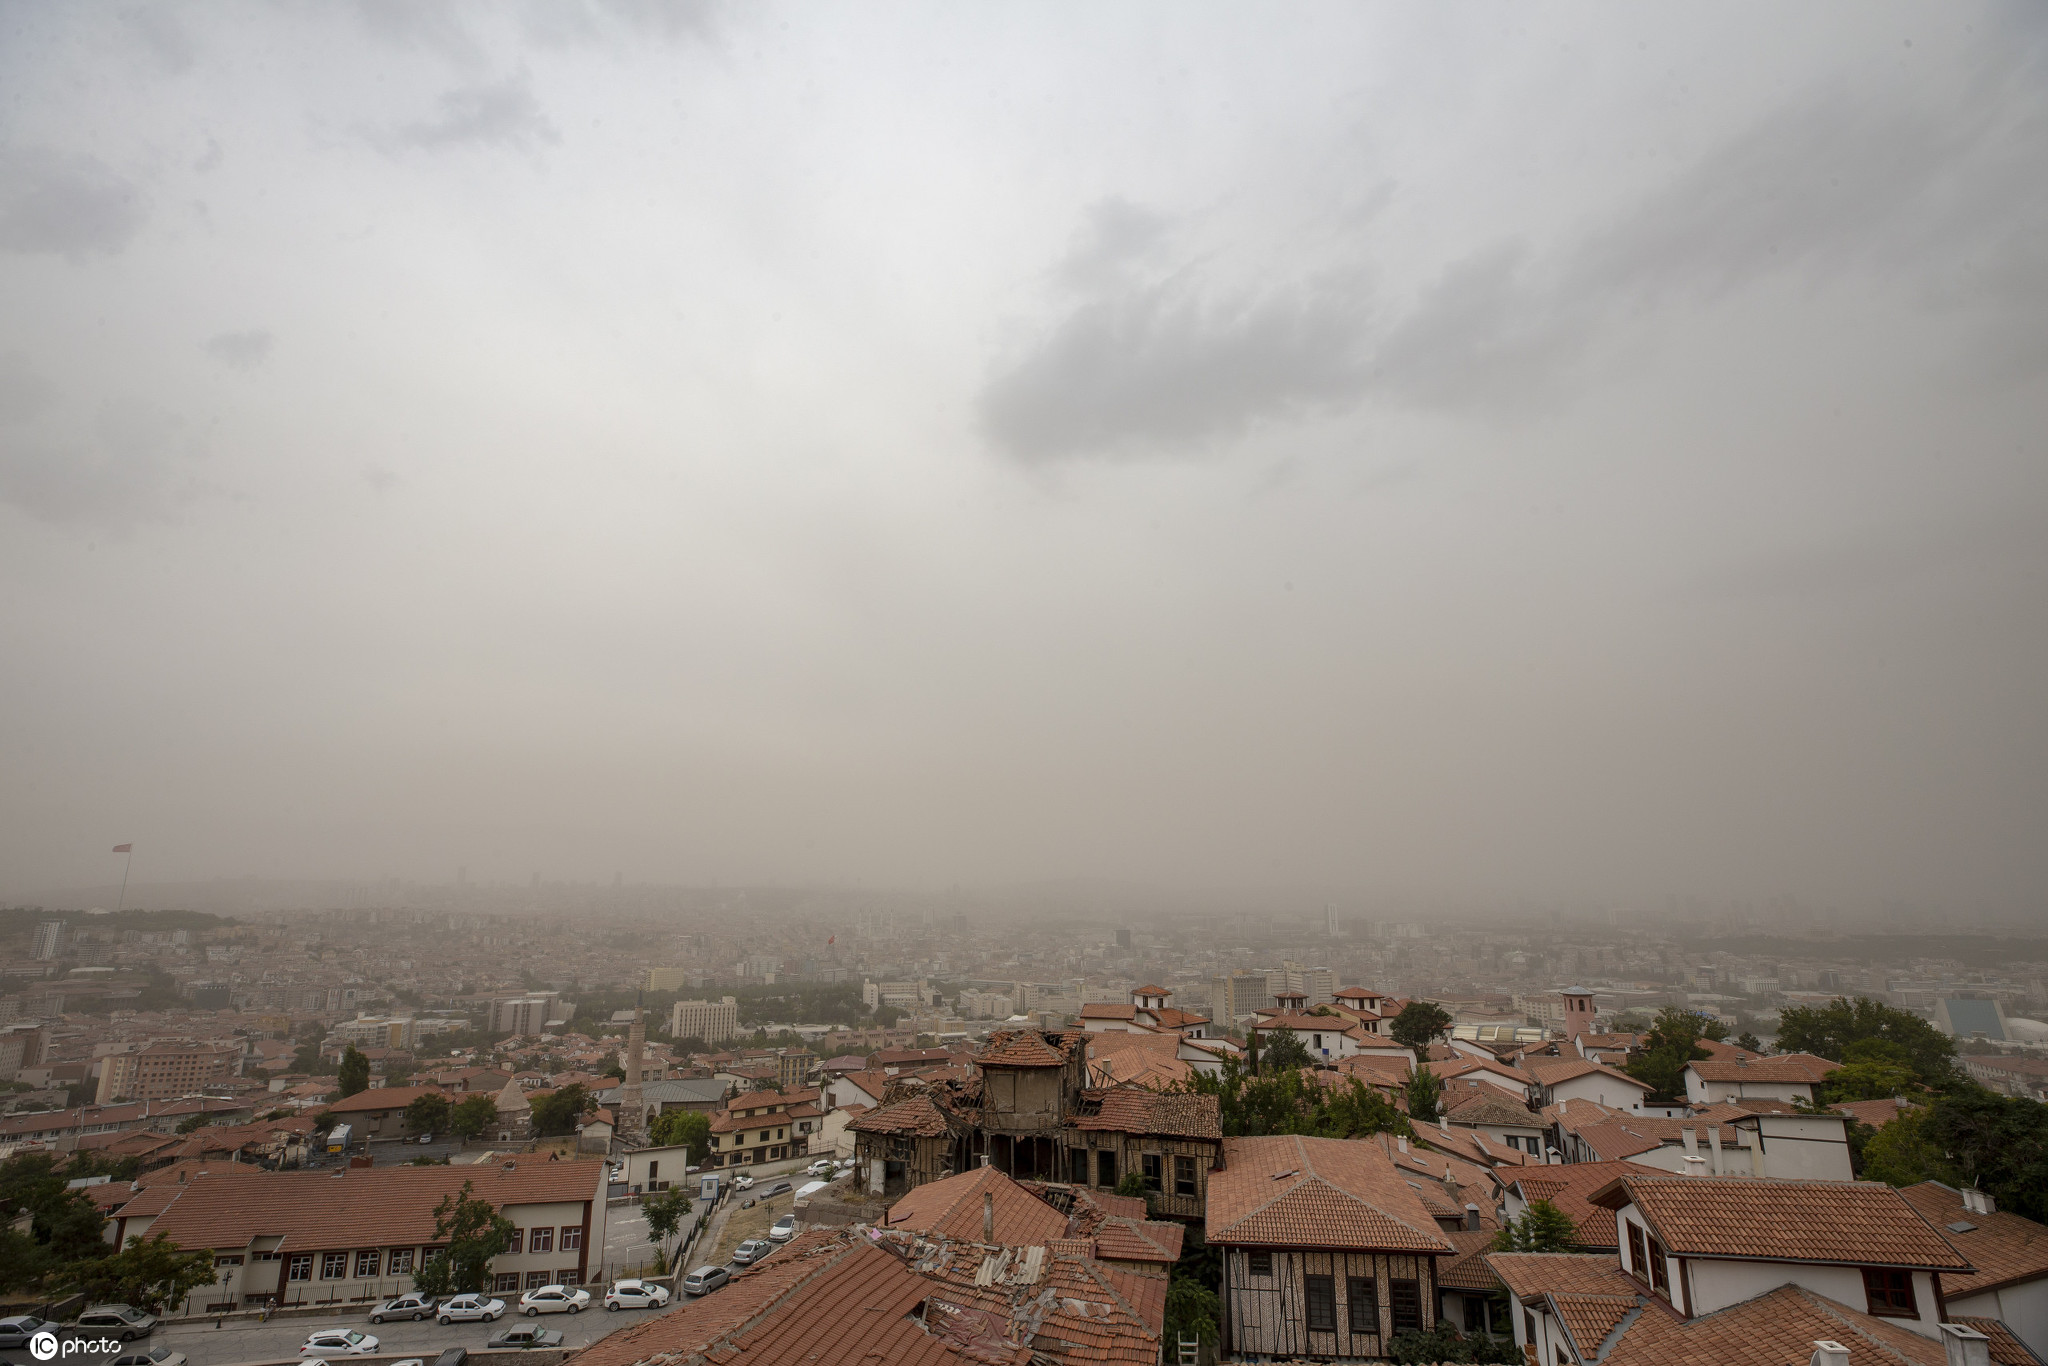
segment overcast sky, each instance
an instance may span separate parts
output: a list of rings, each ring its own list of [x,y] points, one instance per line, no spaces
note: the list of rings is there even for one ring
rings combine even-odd
[[[851,882],[922,887],[1083,876],[1188,886],[1634,901],[1668,894],[2043,908],[2048,882],[2048,26],[2040,5],[706,5],[603,3],[10,4],[0,12],[0,895],[119,876],[111,844],[135,841],[137,878],[260,875]]]

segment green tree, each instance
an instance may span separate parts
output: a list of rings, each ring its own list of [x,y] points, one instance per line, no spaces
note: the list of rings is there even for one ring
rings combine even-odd
[[[450,1294],[480,1291],[488,1285],[491,1259],[505,1251],[516,1227],[489,1202],[474,1195],[472,1182],[465,1180],[459,1192],[450,1192],[435,1207],[435,1239],[445,1247],[422,1263],[413,1276],[417,1288],[424,1294],[440,1297]]]
[[[175,1132],[181,1135],[189,1134],[201,1128],[210,1126],[214,1122],[212,1116],[202,1111],[185,1117],[179,1121],[175,1127]]]
[[[1960,1180],[1941,1148],[1927,1133],[1927,1111],[1923,1108],[1902,1110],[1897,1117],[1877,1130],[1863,1143],[1861,1166],[1857,1174],[1863,1179],[1883,1182],[1896,1186],[1912,1185],[1931,1178],[1959,1185]]]
[[[1410,1330],[1397,1335],[1389,1342],[1388,1349],[1394,1362],[1434,1366],[1438,1363],[1520,1363],[1523,1359],[1511,1338],[1501,1338],[1483,1333],[1464,1335],[1447,1322],[1439,1321],[1435,1328],[1428,1330]]]
[[[581,1083],[573,1083],[531,1101],[531,1115],[536,1135],[544,1137],[566,1135],[574,1132],[577,1123],[586,1109],[594,1108],[594,1102]]]
[[[32,1291],[41,1286],[44,1276],[57,1264],[46,1247],[39,1243],[28,1233],[16,1231],[11,1225],[0,1224],[0,1294]]]
[[[1218,1340],[1221,1309],[1218,1294],[1197,1280],[1176,1270],[1170,1280],[1165,1305],[1164,1334],[1165,1360],[1175,1360],[1178,1341],[1184,1337],[1194,1338],[1204,1343],[1214,1343]]]
[[[345,1048],[338,1069],[339,1092],[344,1099],[368,1089],[370,1080],[370,1061],[352,1043]]]
[[[77,1262],[111,1253],[103,1237],[105,1219],[83,1189],[68,1189],[69,1171],[60,1170],[54,1155],[47,1153],[19,1153],[0,1164],[0,1224],[25,1212],[32,1217],[28,1235],[46,1256],[38,1264]]]
[[[1661,1009],[1644,1039],[1644,1053],[1627,1064],[1626,1072],[1652,1087],[1652,1099],[1670,1101],[1685,1095],[1684,1069],[1687,1063],[1712,1056],[1707,1050],[1698,1046],[1699,1038],[1710,1036],[1707,1018],[1682,1007],[1668,1006]]]
[[[1852,1044],[1842,1066],[1827,1073],[1815,1097],[1825,1103],[1868,1100],[1914,1093],[1920,1090],[1911,1057],[1903,1047],[1885,1040],[1871,1039]]]
[[[1422,1057],[1430,1043],[1448,1034],[1452,1025],[1452,1016],[1437,1003],[1426,1001],[1410,1001],[1396,1017],[1390,1028],[1391,1037],[1398,1043],[1416,1050],[1418,1058]]]
[[[649,1140],[654,1146],[686,1146],[689,1163],[701,1163],[709,1153],[710,1120],[707,1115],[694,1111],[677,1109],[660,1113],[650,1127]]]
[[[443,1133],[448,1130],[452,1107],[445,1096],[429,1092],[420,1095],[408,1104],[404,1113],[404,1123],[409,1132],[418,1134]]]
[[[1415,1123],[1432,1123],[1439,1118],[1444,1087],[1441,1078],[1427,1066],[1417,1066],[1406,1088],[1409,1118]]]
[[[1228,1058],[1215,1074],[1195,1072],[1180,1089],[1191,1093],[1213,1095],[1218,1099],[1220,1125],[1225,1136],[1252,1136],[1288,1133],[1332,1137],[1360,1137],[1385,1131],[1413,1137],[1410,1121],[1389,1101],[1354,1077],[1331,1080],[1328,1073],[1292,1069],[1252,1076],[1236,1058]]]
[[[126,1247],[115,1254],[74,1261],[64,1269],[64,1275],[86,1294],[89,1302],[127,1303],[158,1312],[176,1304],[192,1291],[215,1281],[214,1255],[211,1250],[184,1251],[162,1234],[147,1238],[131,1236]]]
[[[1315,1060],[1307,1047],[1291,1029],[1281,1028],[1261,1033],[1261,1045],[1257,1055],[1261,1071],[1276,1072],[1286,1069],[1312,1066]]]
[[[1864,1040],[1881,1040],[1898,1046],[1920,1085],[1941,1090],[1962,1080],[1955,1062],[1954,1042],[1920,1016],[1861,996],[1851,1000],[1839,997],[1824,1006],[1788,1007],[1781,1013],[1776,1042],[1781,1051],[1802,1052],[1849,1063],[1848,1049]]]
[[[1530,1203],[1519,1218],[1508,1220],[1496,1235],[1492,1245],[1493,1250],[1507,1252],[1570,1252],[1576,1247],[1576,1228],[1571,1218],[1545,1198]]]
[[[669,1189],[647,1197],[640,1206],[648,1226],[648,1240],[655,1248],[657,1265],[666,1269],[668,1241],[673,1238],[692,1209],[691,1197],[687,1186],[672,1184]]]
[[[1978,1186],[1994,1196],[2000,1208],[2037,1221],[2048,1221],[2048,1105],[2026,1098],[2001,1095],[1967,1082],[1932,1100],[1922,1125],[1925,1137],[1943,1152],[1964,1184]]]
[[[1392,1102],[1379,1092],[1366,1086],[1357,1076],[1349,1076],[1342,1084],[1325,1089],[1322,1112],[1317,1121],[1317,1133],[1324,1136],[1343,1138],[1357,1138],[1384,1132],[1414,1137],[1410,1119]]]
[[[1733,1040],[1735,1045],[1751,1053],[1763,1053],[1763,1047],[1761,1042],[1753,1032],[1745,1031]]]
[[[463,1139],[474,1139],[486,1133],[497,1120],[495,1098],[487,1092],[479,1092],[467,1096],[452,1108],[449,1120],[450,1129]]]

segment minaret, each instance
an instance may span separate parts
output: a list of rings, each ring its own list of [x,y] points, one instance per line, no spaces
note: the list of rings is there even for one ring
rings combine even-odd
[[[617,1119],[617,1130],[621,1139],[633,1147],[643,1145],[645,1140],[644,1105],[642,1098],[642,1072],[645,1037],[644,1014],[644,992],[636,994],[636,1006],[630,1027],[623,1066],[625,1074]]]

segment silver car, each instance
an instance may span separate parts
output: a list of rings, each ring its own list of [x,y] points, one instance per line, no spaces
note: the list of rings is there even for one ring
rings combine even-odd
[[[730,1278],[730,1273],[722,1266],[705,1265],[691,1272],[680,1282],[680,1289],[685,1295],[700,1296],[712,1292],[726,1284]]]
[[[381,1324],[387,1319],[403,1318],[417,1321],[434,1316],[436,1300],[432,1297],[417,1293],[400,1296],[377,1305],[369,1314],[369,1321],[373,1324]]]
[[[505,1312],[506,1306],[503,1300],[474,1293],[467,1293],[454,1296],[440,1304],[437,1314],[438,1322],[444,1325],[459,1321],[494,1321]]]

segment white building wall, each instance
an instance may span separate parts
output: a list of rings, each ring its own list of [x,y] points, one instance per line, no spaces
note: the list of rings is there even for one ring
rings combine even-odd
[[[1572,1101],[1579,1100],[1589,1101],[1611,1108],[1640,1112],[1647,1089],[1601,1073],[1591,1073],[1547,1087],[1553,1105],[1560,1100]]]
[[[1984,1293],[1948,1299],[1950,1318],[1984,1316],[1998,1318],[2038,1356],[2048,1359],[2048,1277]]]
[[[1860,1311],[1867,1301],[1860,1268],[1793,1263],[1691,1259],[1687,1268],[1697,1305],[1694,1313],[1708,1313],[1756,1297],[1791,1282]],[[1916,1272],[1913,1277],[1917,1321],[1902,1318],[1888,1320],[1929,1337],[1938,1336],[1939,1314],[1930,1273]]]

